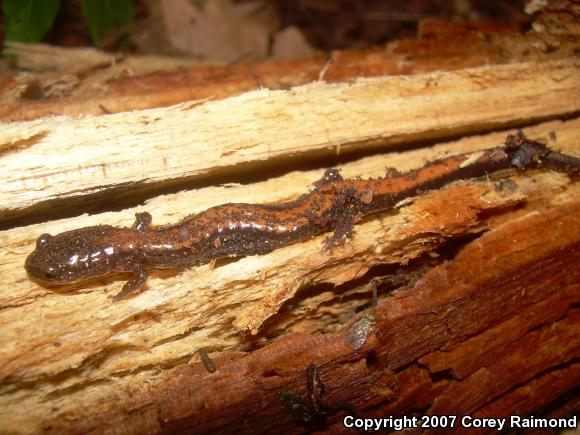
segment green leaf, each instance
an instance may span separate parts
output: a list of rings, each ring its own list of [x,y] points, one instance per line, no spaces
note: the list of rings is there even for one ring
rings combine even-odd
[[[52,26],[60,5],[60,0],[4,0],[3,5],[5,32],[5,39],[8,40],[26,42],[37,42],[41,40],[46,33]]]
[[[132,23],[134,14],[133,5],[133,0],[81,0],[82,9],[89,26],[92,40],[95,45],[98,45],[107,31],[123,26],[129,27]]]

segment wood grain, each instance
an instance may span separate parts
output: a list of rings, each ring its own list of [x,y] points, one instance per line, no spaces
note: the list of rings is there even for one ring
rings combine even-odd
[[[175,377],[175,368],[198,359],[196,350],[203,347],[220,356],[220,363],[237,354],[281,335],[315,330],[337,331],[356,316],[356,312],[369,304],[370,290],[353,283],[375,265],[404,264],[457,238],[499,227],[505,222],[532,217],[578,201],[580,186],[560,174],[539,171],[512,176],[518,187],[514,190],[501,189],[492,179],[459,183],[416,199],[393,215],[386,212],[357,226],[353,242],[322,257],[319,252],[323,236],[261,256],[247,257],[232,263],[153,275],[145,292],[128,300],[112,304],[110,297],[118,292],[124,277],[120,276],[87,284],[51,289],[36,285],[28,279],[22,266],[39,233],[54,233],[81,226],[103,223],[131,225],[134,211],[149,210],[158,224],[171,222],[212,205],[230,201],[253,202],[275,202],[297,197],[323,173],[319,170],[292,173],[256,184],[201,189],[155,198],[143,206],[118,212],[60,220],[0,232],[0,276],[0,322],[3,326],[0,347],[0,377],[2,384],[0,419],[15,430],[27,424],[30,431],[55,418],[61,425],[66,414],[81,418],[100,412],[115,412],[120,403],[129,404],[133,395],[159,397],[152,386]],[[425,161],[450,153],[481,149],[500,144],[508,133],[504,131],[482,136],[476,136],[430,148],[363,158],[341,167],[346,177],[382,175],[388,166],[405,170],[422,165]],[[580,156],[579,119],[570,121],[545,123],[526,130],[530,137],[545,139],[552,147]],[[394,367],[420,355],[407,353],[399,346],[399,355],[388,359]],[[238,400],[249,400],[242,382]],[[316,358],[307,350],[302,363]],[[292,376],[302,376],[298,361]],[[568,244],[576,240],[573,232],[568,234]],[[263,370],[271,363],[264,355]],[[223,388],[227,390],[233,386],[225,381]],[[198,400],[210,400],[206,395]]]
[[[192,430],[202,433],[228,431],[241,425],[250,432],[275,430],[297,431],[304,428],[282,404],[276,393],[282,389],[305,393],[305,367],[312,362],[318,363],[326,390],[325,399],[327,404],[348,403],[366,417],[382,417],[390,415],[412,415],[418,412],[436,415],[475,415],[496,417],[517,412],[526,415],[574,386],[560,377],[575,382],[580,345],[578,298],[580,288],[575,271],[579,258],[580,205],[577,201],[556,207],[542,213],[534,212],[498,226],[466,246],[453,260],[432,269],[409,291],[398,292],[382,302],[374,313],[375,324],[371,336],[361,350],[353,352],[343,335],[348,330],[322,335],[291,334],[243,358],[217,359],[218,371],[209,375],[200,364],[182,368],[174,376],[129,400],[122,409],[84,419],[78,411],[51,422],[53,429],[95,433],[111,426],[124,433],[169,433]],[[429,359],[438,348],[454,351],[470,351],[463,343],[469,336],[504,326],[523,312],[536,314],[526,318],[527,326],[513,344],[500,349],[481,349],[483,360],[473,373],[462,380],[446,374],[446,363],[437,368],[415,363],[418,358]],[[553,311],[555,321],[546,324],[541,312],[542,301],[557,294],[565,297],[568,303],[558,305]],[[326,418],[326,430],[341,431],[343,412]],[[496,404],[509,404],[509,410],[497,408]]]
[[[10,51],[16,54],[19,65],[28,70],[44,65],[51,69],[62,62],[73,66],[74,75],[70,70],[37,74],[31,77],[14,76],[0,83],[0,119],[6,121],[26,120],[53,115],[98,115],[167,106],[191,100],[221,99],[261,88],[287,89],[322,79],[328,83],[350,82],[358,78],[424,73],[439,70],[451,70],[520,61],[535,62],[576,56],[578,36],[571,33],[522,32],[518,27],[507,23],[466,22],[426,19],[419,22],[417,37],[394,41],[387,46],[366,50],[335,50],[327,57],[320,56],[308,59],[267,61],[226,65],[204,65],[190,59],[113,55],[109,53],[97,53],[86,61],[86,50],[47,47],[40,44],[10,44]],[[86,69],[100,64],[106,64],[93,72]]]
[[[285,91],[261,90],[218,101],[184,103],[173,107],[94,117],[59,117],[0,124],[0,151],[4,154],[0,162],[0,221],[29,214],[32,208],[47,214],[54,205],[51,201],[60,200],[59,207],[79,207],[88,196],[113,197],[119,193],[186,180],[190,182],[234,170],[250,172],[273,165],[282,165],[294,158],[305,158],[394,145],[485,130],[493,127],[518,125],[536,120],[574,114],[580,110],[580,77],[577,73],[579,62],[575,59],[532,63],[519,63],[416,75],[365,79],[349,84],[327,84],[319,82]]]
[[[373,215],[357,226],[351,242],[325,255],[319,253],[325,235],[269,253],[187,270],[155,272],[143,293],[114,304],[111,300],[127,277],[117,276],[78,285],[51,288],[39,286],[28,278],[22,266],[38,235],[98,224],[131,225],[136,212],[151,211],[155,224],[171,223],[211,206],[228,202],[272,203],[296,198],[321,176],[324,168],[309,170],[312,160],[325,167],[337,155],[350,155],[340,167],[345,177],[377,177],[391,167],[404,171],[446,155],[499,146],[512,126],[524,126],[526,134],[566,153],[580,156],[580,81],[576,36],[532,33],[507,36],[491,31],[457,30],[454,36],[433,24],[422,26],[423,40],[401,41],[364,57],[347,53],[316,82],[327,60],[205,68],[182,74],[120,80],[107,91],[59,101],[2,101],[1,119],[33,118],[40,113],[76,114],[0,124],[0,276],[0,433],[149,433],[307,430],[278,399],[281,389],[306,394],[306,368],[313,362],[319,365],[327,404],[348,403],[366,417],[428,413],[491,416],[534,413],[560,400],[578,386],[579,312],[580,183],[551,171],[507,172],[484,179],[459,182],[408,201],[396,211]],[[355,351],[344,337],[364,314],[374,319],[368,341]],[[382,287],[377,309],[371,309],[370,277],[385,275],[405,281]],[[168,104],[193,97],[199,99],[169,107],[99,116],[86,115]],[[202,366],[197,350],[203,348],[209,352],[219,370],[209,375]],[[327,416],[325,430],[343,430],[340,413]],[[363,78],[344,83],[347,78],[388,74],[417,74]],[[574,412],[574,401],[554,412]],[[93,214],[95,203],[108,211]]]

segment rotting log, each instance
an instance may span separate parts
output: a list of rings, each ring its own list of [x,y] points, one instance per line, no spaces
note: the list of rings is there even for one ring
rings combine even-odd
[[[398,292],[382,302],[374,313],[375,322],[370,337],[362,349],[353,351],[345,338],[346,328],[338,332],[315,336],[300,334],[286,336],[244,358],[233,356],[216,359],[219,370],[209,375],[200,363],[178,368],[171,376],[105,414],[70,412],[52,421],[45,429],[98,433],[112,427],[123,433],[173,432],[180,430],[203,432],[228,432],[241,427],[250,432],[301,429],[289,410],[284,408],[278,394],[283,389],[305,394],[305,367],[312,362],[318,364],[326,390],[324,401],[328,404],[347,403],[364,416],[415,415],[422,410],[438,415],[476,415],[490,417],[532,413],[574,388],[578,381],[580,313],[573,305],[578,303],[580,294],[576,267],[580,259],[578,246],[580,205],[576,202],[560,205],[547,211],[535,211],[496,226],[484,235],[465,245],[453,259],[430,270],[410,290]],[[340,430],[344,413],[326,417],[326,428]],[[528,391],[511,408],[493,408],[520,396],[523,384]],[[453,357],[442,357],[439,349],[452,353]]]
[[[83,432],[120,428],[132,433],[171,431],[181,427],[199,431],[245,427],[250,429],[299,428],[299,424],[278,398],[281,389],[304,393],[307,365],[317,363],[326,389],[324,403],[349,403],[365,417],[430,411],[483,413],[520,392],[514,387],[542,388],[542,376],[561,380],[551,384],[550,394],[514,406],[521,414],[538,410],[576,385],[573,362],[579,347],[575,306],[578,302],[579,185],[564,175],[542,171],[517,174],[508,171],[510,184],[497,178],[461,182],[419,197],[395,213],[384,213],[357,225],[352,243],[320,256],[322,236],[260,256],[250,256],[231,263],[155,274],[142,294],[113,304],[110,297],[118,292],[125,276],[51,289],[34,284],[24,273],[23,262],[41,231],[52,233],[99,223],[131,225],[134,211],[149,210],[159,225],[213,205],[228,202],[275,202],[297,197],[323,173],[319,170],[294,172],[253,184],[206,188],[158,197],[137,208],[14,228],[1,232],[0,274],[3,278],[0,296],[2,405],[0,419],[8,430],[28,432],[40,430]],[[340,166],[345,176],[380,176],[388,166],[406,170],[448,153],[471,151],[501,144],[508,132],[502,131],[423,149],[366,157]],[[371,313],[369,278],[387,274],[404,278],[394,295],[383,288],[371,335],[363,348],[353,352],[343,336],[363,313]],[[524,131],[569,154],[580,155],[579,120],[544,122]],[[197,349],[204,348],[212,354],[219,371],[209,375],[198,360]],[[327,417],[326,425],[339,429],[341,413]],[[461,393],[474,398],[459,407],[451,398]],[[481,388],[486,382],[495,387],[490,392]]]
[[[325,235],[266,254],[187,270],[155,272],[144,293],[113,304],[125,275],[80,284],[47,289],[29,280],[22,266],[38,235],[95,224],[132,225],[134,212],[151,211],[155,224],[169,223],[216,204],[234,201],[260,203],[285,201],[303,194],[323,173],[304,161],[327,166],[336,161],[345,177],[384,175],[386,167],[408,170],[440,156],[498,146],[506,137],[508,126],[527,126],[524,133],[566,153],[580,156],[578,60],[560,55],[523,62],[331,85],[321,82],[288,91],[263,90],[220,101],[193,102],[174,107],[98,117],[45,119],[1,125],[0,156],[1,195],[0,272],[0,425],[3,432],[138,433],[264,431],[324,429],[341,432],[344,408],[311,424],[299,422],[279,397],[283,390],[306,396],[307,366],[317,363],[325,390],[322,398],[324,405],[344,404],[362,416],[447,414],[501,417],[513,414],[566,416],[578,411],[579,343],[580,184],[564,175],[543,171],[495,174],[486,179],[464,181],[417,197],[394,213],[381,213],[356,226],[353,241],[322,256],[319,250]],[[375,319],[363,348],[353,349],[345,337],[365,315]],[[387,276],[379,290],[379,306],[371,308],[370,278]],[[403,149],[454,135],[466,138],[408,152]],[[209,374],[199,360],[198,349],[209,351],[218,370]],[[93,196],[110,211],[87,216]],[[537,122],[567,116],[567,121]],[[215,185],[222,180],[245,184]]]
[[[576,57],[554,61],[489,66],[446,72],[366,79],[347,84],[327,84],[319,82],[285,91],[261,90],[219,101],[186,103],[168,108],[144,110],[97,117],[67,118],[48,118],[0,124],[0,182],[4,187],[0,195],[0,223],[7,220],[12,224],[26,215],[52,215],[57,204],[60,213],[81,208],[89,211],[109,200],[109,206],[120,208],[120,203],[110,205],[110,197],[121,203],[129,196],[143,200],[143,194],[151,195],[155,188],[178,190],[217,177],[222,183],[243,172],[275,170],[318,158],[328,158],[336,154],[363,153],[382,147],[409,146],[415,142],[475,133],[500,127],[517,126],[544,119],[572,116],[580,112],[580,77],[577,73],[580,63]]]
[[[186,71],[130,76],[127,71],[134,69],[130,58],[105,61],[112,55],[95,54],[95,64],[104,64],[105,68],[72,76],[69,71],[33,76],[27,80],[16,77],[9,78],[0,83],[0,119],[6,121],[24,120],[50,115],[97,115],[166,106],[192,100],[219,99],[262,88],[275,90],[286,89],[320,80],[330,83],[348,82],[363,77],[374,77],[388,75],[405,75],[505,63],[555,60],[574,56],[578,45],[578,35],[573,32],[565,33],[532,32],[525,34],[513,26],[427,20],[420,22],[417,38],[395,41],[386,48],[363,51],[335,51],[327,58],[320,57],[287,61],[269,61],[231,65],[199,65]],[[37,58],[49,59],[67,57],[66,52],[61,48],[53,52],[47,46],[13,47],[25,69],[38,62]],[[48,94],[52,88],[59,86],[58,95],[51,98]],[[158,68],[163,61],[155,58],[152,63]],[[70,63],[74,63],[76,54],[69,53]],[[87,55],[84,51],[80,54],[84,60]]]

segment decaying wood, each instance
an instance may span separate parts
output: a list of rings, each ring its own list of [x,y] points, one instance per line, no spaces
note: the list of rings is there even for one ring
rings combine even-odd
[[[322,79],[328,83],[348,82],[358,78],[431,72],[437,70],[450,70],[504,63],[545,61],[574,56],[578,45],[578,35],[571,31],[554,34],[543,31],[524,34],[513,26],[481,23],[468,24],[434,20],[420,22],[418,37],[394,42],[388,48],[363,51],[335,51],[328,59],[321,56],[311,59],[226,65],[191,66],[181,59],[181,71],[152,74],[160,65],[174,71],[177,60],[155,59],[150,66],[142,67],[143,61],[136,65],[135,59],[99,53],[87,60],[87,50],[67,52],[63,49],[46,48],[40,45],[10,47],[25,69],[38,67],[39,59],[70,58],[67,63],[74,65],[73,71],[57,72],[9,78],[0,84],[0,119],[10,121],[30,119],[50,115],[97,115],[172,105],[195,99],[219,99],[262,88],[283,89],[306,84]],[[87,69],[108,62],[108,67],[88,73]],[[54,61],[49,65],[54,68]]]
[[[223,100],[189,102],[173,107],[94,117],[60,117],[1,124],[0,133],[0,247],[0,430],[6,432],[144,433],[308,430],[312,428],[341,431],[343,410],[311,425],[298,421],[279,397],[283,390],[306,396],[306,369],[312,362],[319,366],[325,405],[346,404],[364,417],[431,414],[500,417],[544,412],[561,417],[578,411],[577,400],[553,408],[579,386],[580,314],[580,182],[565,175],[546,171],[492,173],[487,179],[463,181],[405,202],[397,211],[378,214],[357,225],[351,242],[321,256],[320,247],[327,234],[262,255],[185,270],[154,272],[143,293],[115,303],[111,300],[127,277],[121,275],[76,285],[47,288],[28,279],[22,266],[38,235],[98,224],[132,225],[134,212],[150,211],[156,224],[175,222],[192,213],[226,202],[271,203],[296,198],[323,174],[299,161],[351,154],[340,166],[344,177],[377,177],[391,167],[404,171],[446,155],[498,146],[504,141],[510,126],[525,126],[524,133],[566,153],[580,156],[580,85],[577,60],[568,53],[575,40],[544,34],[531,59],[512,45],[505,65],[480,66],[485,58],[500,62],[502,40],[488,52],[480,46],[469,58],[465,49],[433,57],[430,39],[413,43],[414,65],[378,56],[375,63],[404,72],[431,71],[447,60],[455,71],[366,79],[340,84],[318,82],[285,91],[263,89]],[[363,347],[354,350],[346,336],[370,315],[374,321]],[[420,142],[471,134],[465,138],[426,148],[401,151]],[[384,276],[376,309],[371,306],[370,278]],[[206,349],[218,369],[210,375],[199,360],[198,349]],[[105,202],[119,211],[77,215]],[[246,180],[245,184],[216,186],[216,182]],[[188,83],[169,98],[182,98]],[[116,109],[130,107],[131,94]],[[241,79],[232,93],[245,90]],[[81,103],[71,113],[82,113]]]
[[[303,387],[306,366],[312,361],[329,365],[322,373],[330,392],[334,384],[341,392],[336,398],[331,392],[328,401],[346,399],[366,408],[355,400],[374,392],[378,404],[387,387],[372,381],[384,375],[388,385],[406,384],[390,392],[393,412],[412,408],[421,397],[429,404],[442,385],[432,385],[427,368],[442,372],[441,365],[459,364],[424,355],[430,351],[455,345],[466,337],[454,331],[450,340],[445,328],[456,328],[470,335],[487,329],[515,315],[517,304],[501,315],[506,302],[477,299],[482,285],[468,277],[451,286],[442,271],[422,280],[426,295],[416,289],[395,295],[397,305],[411,298],[405,314],[381,327],[382,304],[375,315],[377,337],[368,340],[385,348],[374,351],[388,367],[387,372],[370,370],[372,378],[365,378],[365,355],[348,348],[343,338],[345,328],[370,301],[370,288],[355,284],[373,266],[393,264],[404,265],[465,235],[499,231],[511,250],[494,246],[477,261],[484,263],[492,255],[512,255],[489,265],[489,274],[524,300],[532,290],[524,272],[515,280],[498,266],[516,261],[543,262],[545,253],[556,234],[531,226],[534,245],[525,250],[523,234],[505,237],[511,226],[552,213],[563,251],[578,243],[577,201],[580,186],[559,173],[535,172],[513,176],[517,189],[504,188],[493,180],[463,182],[418,198],[394,215],[387,213],[357,226],[352,242],[322,257],[319,250],[324,236],[261,256],[251,256],[232,263],[154,275],[144,293],[116,304],[109,298],[120,290],[122,276],[81,285],[50,289],[31,283],[21,266],[40,232],[54,233],[77,227],[102,223],[130,225],[136,210],[149,210],[158,224],[176,221],[188,214],[225,201],[270,202],[295,198],[322,174],[319,170],[293,173],[259,183],[225,188],[210,187],[156,198],[133,210],[67,219],[0,232],[1,243],[5,248],[0,255],[2,347],[2,402],[0,420],[7,422],[7,428],[37,430],[36,424],[54,425],[71,424],[70,429],[85,431],[84,424],[95,425],[97,432],[114,420],[127,421],[119,410],[137,409],[130,414],[140,421],[135,430],[154,431],[162,421],[179,421],[182,417],[200,421],[198,402],[209,428],[218,423],[206,411],[240,406],[230,419],[239,423],[240,412],[255,401],[256,388],[267,390],[257,403],[270,403],[280,385]],[[365,158],[342,166],[344,176],[379,176],[390,166],[406,170],[449,152],[461,152],[494,146],[505,140],[505,131],[426,149]],[[578,120],[542,124],[525,131],[530,137],[544,138],[554,148],[579,155]],[[202,347],[217,357],[218,373],[201,376],[197,352]],[[240,353],[282,334],[291,335],[253,357],[240,359]],[[191,359],[195,373],[184,396],[174,392],[176,379],[189,379],[190,375],[178,375]],[[556,281],[550,293],[562,296],[557,317],[564,317],[578,290],[563,298],[564,288]],[[277,406],[260,416],[255,424],[268,415],[281,424],[294,425],[291,414]],[[444,298],[468,304],[455,307],[458,325],[454,327]],[[291,334],[315,331],[342,331],[317,338]],[[439,319],[448,323],[434,325],[420,313],[439,312]],[[453,369],[458,380],[481,367],[472,362],[472,369]],[[558,257],[564,270],[576,261],[572,253]],[[506,297],[504,289],[491,286],[485,297]],[[487,317],[479,313],[474,324],[472,311],[477,307],[493,311]],[[408,371],[396,371],[422,356],[426,359]],[[455,260],[445,267],[446,253],[440,252],[441,269],[449,272]],[[486,234],[464,248],[476,251]],[[475,291],[468,297],[454,295],[453,289]],[[282,370],[274,364],[277,358],[293,365]],[[404,338],[415,331],[424,331],[420,340]],[[113,413],[101,421],[88,418],[101,413]],[[243,366],[254,360],[256,374]],[[176,401],[167,402],[163,394],[174,395]],[[355,361],[354,366],[343,366],[344,359]],[[505,346],[488,350],[500,355]],[[158,411],[157,399],[166,404]],[[208,386],[200,390],[201,377]],[[545,276],[558,275],[550,268]],[[518,251],[530,252],[530,260]],[[398,313],[390,307],[383,313]],[[425,308],[427,303],[439,308]]]
[[[427,407],[434,415],[455,415],[474,414],[491,417],[514,413],[514,408],[496,410],[494,406],[508,403],[522,396],[520,385],[526,384],[527,391],[515,407],[524,416],[574,387],[578,374],[577,359],[580,355],[580,311],[571,306],[578,303],[580,291],[576,268],[579,260],[580,206],[577,201],[555,207],[544,213],[533,212],[498,226],[465,247],[452,261],[432,269],[409,291],[398,292],[380,304],[374,314],[374,332],[361,350],[354,352],[345,339],[344,331],[318,336],[291,335],[244,358],[217,359],[218,371],[209,375],[199,363],[182,369],[178,374],[134,398],[120,410],[86,419],[73,415],[53,421],[51,428],[57,430],[74,428],[82,433],[99,432],[112,425],[123,433],[172,432],[176,430],[223,431],[242,426],[250,432],[297,429],[297,424],[277,395],[282,388],[304,393],[304,368],[313,361],[320,365],[322,379],[326,386],[325,400],[329,403],[347,402],[367,417],[414,413]],[[462,360],[471,361],[478,358],[486,360],[465,369],[463,375],[437,376],[454,366],[462,370]],[[478,332],[488,337],[495,334],[493,346],[472,344],[480,339]],[[516,334],[507,333],[521,315],[526,322]],[[331,427],[341,428],[341,417],[329,416],[326,423]],[[454,354],[454,358],[441,358],[439,348]],[[563,375],[567,383],[559,381]]]
[[[65,118],[43,118],[39,120],[1,124],[0,146],[5,155],[0,161],[0,182],[4,187],[0,197],[0,219],[14,219],[31,212],[31,208],[46,215],[58,198],[60,207],[78,208],[80,202],[114,195],[118,197],[157,185],[204,179],[233,170],[251,170],[260,164],[261,171],[268,167],[268,162],[348,152],[485,130],[500,125],[509,126],[549,117],[569,115],[580,111],[580,77],[576,73],[580,62],[574,59],[537,63],[522,63],[419,75],[366,79],[350,84],[329,85],[320,82],[286,91],[261,90],[217,102],[187,103],[169,108],[123,113],[101,117]]]

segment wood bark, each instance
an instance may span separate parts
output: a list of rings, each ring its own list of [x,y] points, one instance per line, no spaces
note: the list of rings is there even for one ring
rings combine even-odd
[[[47,118],[0,124],[0,217],[4,230],[0,232],[0,427],[5,432],[123,433],[342,430],[342,410],[310,423],[299,422],[279,397],[283,390],[306,396],[306,368],[313,362],[319,367],[325,405],[345,404],[364,417],[422,414],[492,416],[539,414],[567,415],[578,410],[572,395],[579,385],[580,303],[580,186],[576,179],[549,171],[507,172],[478,180],[465,180],[414,198],[396,211],[373,216],[356,226],[352,241],[326,254],[319,253],[326,234],[267,254],[185,270],[155,272],[143,293],[119,302],[111,302],[127,277],[121,275],[77,285],[47,288],[30,281],[22,267],[38,236],[94,224],[132,225],[134,212],[151,211],[155,224],[170,223],[211,206],[228,202],[272,203],[296,198],[323,174],[322,166],[338,166],[345,177],[382,177],[389,166],[404,171],[446,155],[499,146],[513,126],[525,126],[525,134],[565,153],[580,156],[580,85],[576,58],[564,56],[533,62],[516,62],[404,76],[367,79],[345,84],[316,83],[284,91],[262,90],[220,100],[185,103],[172,107],[101,116]],[[346,337],[363,319],[373,319],[363,347],[354,350]],[[384,276],[377,308],[371,306],[370,278]],[[199,360],[198,349],[208,350],[218,370],[209,374]]]

